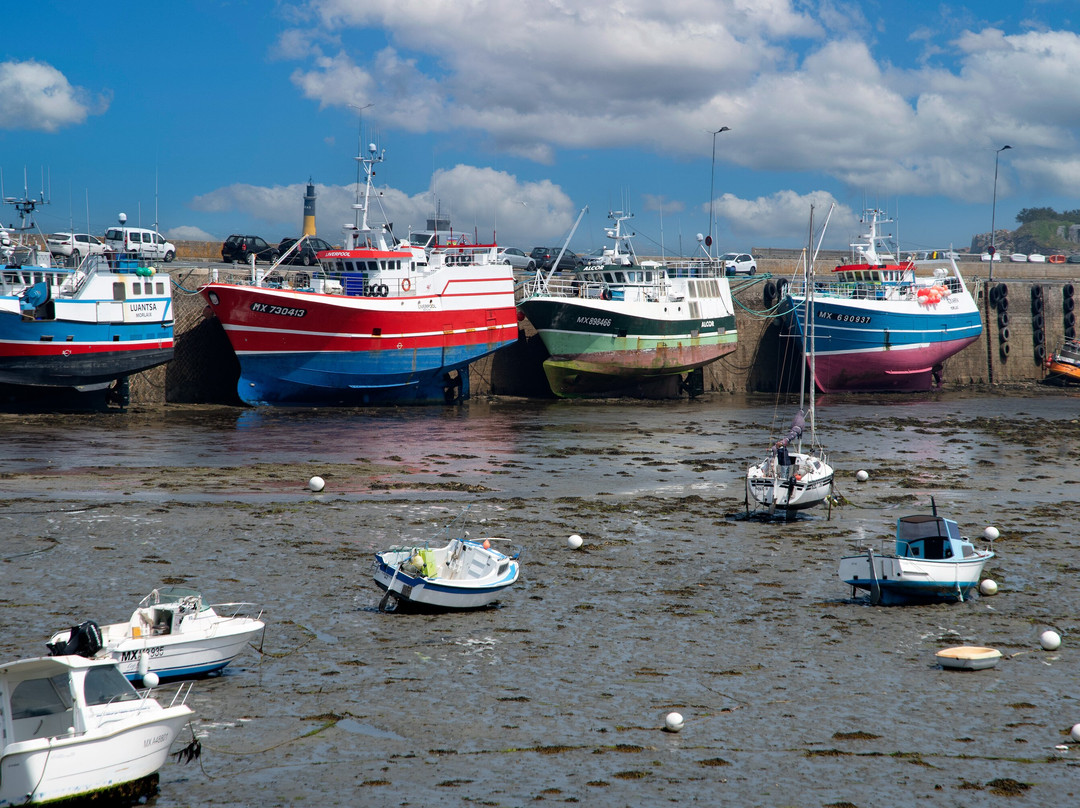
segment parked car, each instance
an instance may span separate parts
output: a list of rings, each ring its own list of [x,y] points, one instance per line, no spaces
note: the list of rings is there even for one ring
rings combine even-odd
[[[235,234],[229,236],[223,244],[221,250],[222,260],[227,263],[235,262],[249,263],[253,254],[256,261],[274,262],[278,256],[278,250],[260,237],[252,235],[239,235]]]
[[[757,268],[755,259],[750,254],[733,252],[724,254],[719,258],[725,269],[725,275],[745,274],[754,275]]]
[[[536,262],[537,269],[550,270],[554,261],[559,256],[560,248],[535,247],[530,254],[530,258]],[[584,265],[584,260],[573,252],[568,249],[563,254],[558,265],[557,270],[574,270]]]
[[[523,269],[529,271],[535,271],[537,265],[535,260],[531,256],[527,255],[520,249],[511,247],[500,249],[498,258],[501,263],[510,265],[515,269]]]
[[[106,245],[102,240],[93,235],[81,233],[69,233],[63,232],[50,235],[47,239],[47,246],[52,255],[58,257],[75,257],[76,262],[81,262],[87,255],[94,254],[103,255],[106,250]]]
[[[159,233],[153,230],[142,228],[129,227],[123,225],[110,228],[105,232],[105,245],[110,250],[148,259],[163,259],[166,263],[171,261],[175,258],[176,250],[175,246]]]
[[[305,266],[313,266],[317,261],[317,252],[333,249],[333,246],[324,240],[310,235],[292,253],[287,253],[299,239],[293,238],[288,238],[281,240],[277,248],[277,256],[285,256],[282,262],[292,264],[301,264]]]

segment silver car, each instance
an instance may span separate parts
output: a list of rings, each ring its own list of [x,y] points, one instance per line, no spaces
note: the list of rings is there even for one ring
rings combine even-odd
[[[499,250],[498,259],[501,264],[509,264],[515,269],[523,269],[529,271],[535,271],[536,267],[536,261],[521,250],[516,248],[504,248]]]

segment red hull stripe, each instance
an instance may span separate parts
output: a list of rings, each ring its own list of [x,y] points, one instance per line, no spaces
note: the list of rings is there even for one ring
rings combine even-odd
[[[171,340],[132,342],[76,343],[62,342],[28,342],[8,341],[0,342],[0,357],[47,356],[64,356],[90,354],[111,354],[173,348],[175,343]]]

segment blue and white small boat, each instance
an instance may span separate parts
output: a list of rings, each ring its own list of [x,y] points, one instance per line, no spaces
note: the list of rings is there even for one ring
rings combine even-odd
[[[983,568],[996,554],[990,549],[977,549],[970,540],[962,536],[956,521],[938,516],[935,504],[932,513],[898,518],[894,553],[877,553],[870,547],[862,554],[842,557],[839,567],[839,578],[854,588],[869,591],[871,604],[894,605],[914,602],[939,601],[963,601],[969,591],[978,585]]]
[[[244,616],[240,612],[253,604],[237,603],[206,605],[199,591],[181,586],[166,586],[155,589],[141,600],[128,622],[100,626],[90,621],[54,635],[48,644],[51,654],[78,654],[86,656],[107,656],[115,660],[124,676],[132,681],[141,681],[147,672],[153,672],[161,679],[198,676],[218,672],[229,664],[266,625],[259,617]]]
[[[384,611],[394,611],[402,601],[422,607],[440,609],[475,609],[490,605],[519,578],[519,551],[509,556],[493,548],[492,543],[509,541],[502,538],[469,539],[454,537],[446,546],[437,548],[403,546],[376,553],[374,578],[377,585],[386,592],[378,606]]]

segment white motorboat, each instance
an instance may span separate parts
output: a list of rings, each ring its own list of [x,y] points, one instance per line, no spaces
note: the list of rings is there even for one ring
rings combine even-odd
[[[183,703],[187,694],[182,685],[168,706],[163,706],[146,691],[140,694],[119,671],[114,660],[92,659],[76,655],[32,658],[0,665],[0,806],[37,804],[76,798],[101,800],[103,805],[115,796],[133,797],[156,789],[157,773],[166,760],[173,742],[194,712]]]
[[[938,516],[935,504],[931,515],[924,514],[901,517],[897,522],[895,549],[893,553],[877,553],[871,548],[858,555],[846,556],[841,559],[838,572],[840,579],[855,589],[870,591],[870,603],[884,605],[931,601],[961,601],[978,584],[983,567],[996,554],[991,550],[976,549],[970,540],[962,536],[956,521]]]
[[[226,667],[266,625],[257,617],[243,616],[241,612],[253,604],[237,603],[206,605],[198,591],[186,587],[166,586],[155,589],[141,600],[128,622],[98,626],[92,623],[85,623],[54,635],[47,646],[53,654],[108,655],[117,662],[122,673],[131,681],[139,681],[146,672],[154,672],[160,679],[204,675]],[[92,637],[95,630],[100,633],[99,640]]]
[[[787,435],[772,445],[763,460],[749,467],[746,474],[747,510],[751,499],[768,509],[770,515],[780,508],[788,518],[795,511],[815,506],[828,500],[832,494],[834,473],[823,448],[818,444],[815,426],[815,342],[813,336],[815,327],[814,306],[814,258],[808,258],[804,251],[804,285],[808,292],[803,301],[808,332],[803,343],[806,361],[802,362],[802,376],[800,382],[800,408],[792,423]],[[807,389],[806,374],[808,370],[810,375],[810,396],[808,412],[804,414],[803,404]],[[804,452],[803,437],[808,415],[809,422],[809,445]]]
[[[376,554],[374,578],[377,585],[386,592],[379,604],[382,611],[394,611],[401,601],[428,608],[449,609],[474,609],[490,605],[519,578],[519,550],[511,557],[493,548],[492,543],[509,541],[502,538],[471,539],[455,537],[446,546],[435,548],[412,546],[395,547]]]

